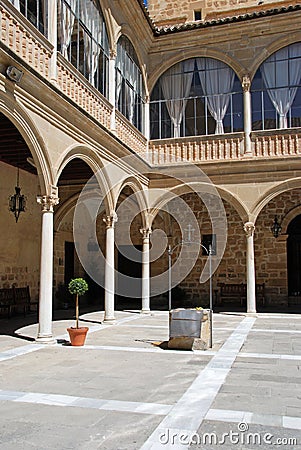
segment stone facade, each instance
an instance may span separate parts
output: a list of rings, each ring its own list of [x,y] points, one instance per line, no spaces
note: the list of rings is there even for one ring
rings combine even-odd
[[[158,26],[164,26],[188,22],[192,22],[196,20],[208,20],[253,12],[262,10],[263,6],[266,9],[276,8],[289,5],[296,4],[296,0],[288,2],[287,0],[267,0],[259,4],[258,0],[188,0],[184,1],[164,0],[148,0],[148,10],[151,17]]]

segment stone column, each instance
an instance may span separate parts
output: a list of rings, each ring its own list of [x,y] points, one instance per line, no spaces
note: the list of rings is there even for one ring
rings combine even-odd
[[[105,312],[104,321],[108,323],[115,323],[114,307],[115,285],[115,266],[114,262],[115,244],[114,246],[115,240],[114,236],[115,234],[115,224],[117,221],[117,216],[115,212],[108,216],[103,219],[106,224],[106,251],[105,274]]]
[[[248,222],[244,224],[244,230],[246,234],[247,242],[247,252],[246,256],[247,260],[246,262],[247,272],[247,313],[256,313],[256,287],[255,272],[254,249],[254,233],[255,227],[252,222]]]
[[[140,229],[142,236],[143,247],[142,248],[142,308],[141,313],[148,314],[150,313],[150,253],[149,255],[150,247],[150,240],[151,228],[145,229]]]
[[[41,248],[40,277],[39,308],[39,318],[38,333],[36,341],[40,343],[55,343],[52,333],[52,311],[53,272],[53,208],[59,201],[56,188],[53,188],[53,195],[44,195],[37,198],[38,203],[42,205],[42,225]]]
[[[115,108],[116,102],[116,51],[114,50],[110,50],[109,67],[109,92],[108,97],[109,101],[113,107],[111,115],[111,120],[110,127],[111,131],[115,131],[116,129],[116,106]]]
[[[147,95],[145,99],[144,110],[144,134],[147,140],[148,142],[150,138],[150,105],[149,100],[150,100],[148,96]]]
[[[244,151],[246,156],[252,156],[251,137],[252,126],[251,97],[250,89],[251,85],[250,79],[248,75],[243,76],[242,84],[244,104],[244,129],[245,147]]]
[[[47,2],[47,35],[48,39],[53,46],[53,49],[50,61],[50,80],[56,84],[57,78],[57,10],[58,6],[57,4],[57,0],[52,0]]]

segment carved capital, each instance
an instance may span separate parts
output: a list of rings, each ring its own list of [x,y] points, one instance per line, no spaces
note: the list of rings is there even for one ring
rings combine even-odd
[[[114,228],[116,221],[117,223],[118,218],[116,212],[111,212],[111,214],[104,217],[103,220],[105,222],[106,226],[106,228]]]
[[[109,51],[110,60],[111,59],[115,59],[117,55],[117,52],[115,48],[113,50],[112,47]]]
[[[37,196],[37,203],[41,205],[42,207],[42,212],[53,212],[53,207],[59,203],[59,199],[57,196],[53,195],[39,195],[41,196]]]
[[[242,79],[242,86],[243,92],[248,92],[250,91],[251,83],[249,75],[244,75]]]
[[[249,237],[253,236],[255,229],[255,225],[251,222],[246,222],[244,225],[244,230],[246,234],[247,237]]]
[[[142,235],[142,239],[145,240],[145,239],[149,239],[152,232],[151,228],[142,228],[139,230]]]

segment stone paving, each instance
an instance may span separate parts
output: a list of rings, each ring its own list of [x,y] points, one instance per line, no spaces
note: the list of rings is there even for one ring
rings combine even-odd
[[[70,324],[70,320],[55,320],[53,327],[57,345],[40,345],[33,341],[37,333],[37,324],[20,327],[14,335],[0,334],[0,450],[51,450],[56,449],[97,450],[224,449],[301,449],[301,315],[259,314],[254,317],[241,314],[214,314],[213,348],[206,351],[189,351],[167,350],[159,344],[168,340],[168,312],[155,310],[151,315],[142,315],[135,311],[116,312],[116,325],[103,325],[103,311],[82,315],[82,324],[90,326],[85,347],[77,348],[67,345],[66,329]]]

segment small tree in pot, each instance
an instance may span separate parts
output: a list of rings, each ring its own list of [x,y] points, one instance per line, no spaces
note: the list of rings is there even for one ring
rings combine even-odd
[[[88,331],[88,327],[79,327],[79,297],[85,294],[88,289],[88,285],[86,281],[82,278],[75,278],[70,281],[68,285],[68,289],[71,294],[75,295],[76,307],[75,315],[76,319],[76,328],[72,327],[67,329],[70,337],[71,345],[74,346],[79,346],[84,345],[86,335]]]

